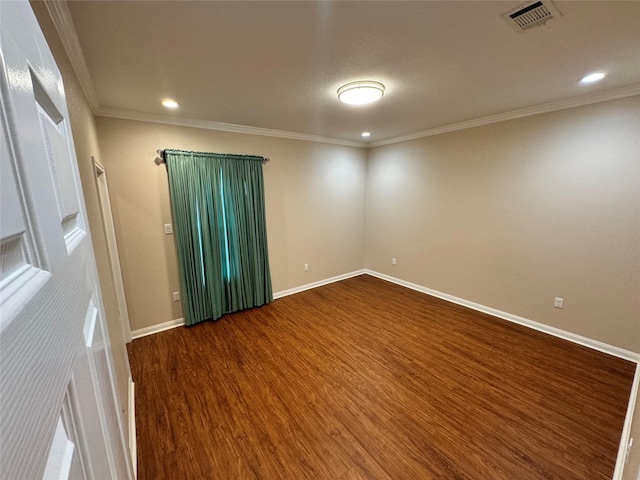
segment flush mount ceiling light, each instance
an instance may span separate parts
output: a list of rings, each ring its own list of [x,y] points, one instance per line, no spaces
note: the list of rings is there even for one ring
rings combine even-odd
[[[596,72],[587,75],[583,77],[579,80],[579,83],[584,84],[588,84],[596,82],[602,80],[605,76],[606,74],[602,72]]]
[[[370,137],[371,134],[372,133],[364,131],[366,132],[362,132],[361,135],[363,138],[367,138]]]
[[[162,101],[162,105],[167,108],[172,109],[176,109],[180,106],[179,105],[175,100],[169,99],[165,99]]]
[[[385,88],[383,84],[375,81],[357,81],[344,85],[338,89],[337,94],[340,101],[347,104],[354,105],[362,105],[374,102],[383,97]]]

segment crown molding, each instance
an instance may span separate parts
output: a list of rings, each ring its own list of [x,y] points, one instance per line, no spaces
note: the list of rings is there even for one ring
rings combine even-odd
[[[578,96],[503,113],[434,128],[375,142],[364,142],[344,140],[309,134],[193,119],[185,119],[168,116],[101,107],[77,34],[66,0],[43,0],[80,84],[94,115],[99,116],[141,121],[229,132],[299,140],[362,148],[369,148],[393,144],[520,118],[582,106],[636,95],[640,95],[640,84],[636,84]]]
[[[98,111],[100,104],[98,98],[77,34],[66,0],[43,0],[58,34],[74,71],[76,75],[87,100],[94,114]]]
[[[546,113],[618,99],[636,95],[640,95],[640,84],[635,84],[624,87],[602,91],[538,105],[521,109],[439,127],[415,133],[375,142],[363,142],[351,141],[300,133],[201,120],[187,119],[154,114],[107,108],[99,108],[94,113],[99,116],[141,121],[198,128],[229,132],[308,141],[363,148],[369,148],[393,144],[496,123]]]
[[[443,126],[393,138],[369,143],[368,148],[393,144],[442,134],[510,120],[546,113],[598,103],[636,95],[640,95],[640,84],[634,84],[627,86],[578,96],[525,108],[471,120]]]
[[[235,133],[273,137],[330,144],[363,148],[367,148],[367,143],[337,139],[309,134],[247,126],[202,120],[182,118],[117,109],[107,108],[100,108],[95,113],[96,116],[148,122],[171,125],[205,129]]]

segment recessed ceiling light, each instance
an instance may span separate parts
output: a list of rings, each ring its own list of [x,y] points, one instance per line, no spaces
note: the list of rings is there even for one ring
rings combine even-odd
[[[602,80],[605,76],[606,74],[602,72],[596,72],[587,75],[583,77],[579,80],[579,83],[584,84],[588,84],[596,82]]]
[[[171,99],[165,99],[162,101],[162,105],[167,108],[172,109],[177,109],[179,106],[179,104],[175,101]]]
[[[371,133],[366,131],[361,133],[361,136],[365,138],[370,137]]]
[[[373,81],[358,81],[344,85],[338,89],[337,94],[341,102],[353,105],[362,105],[374,102],[383,97],[385,88],[383,84]]]

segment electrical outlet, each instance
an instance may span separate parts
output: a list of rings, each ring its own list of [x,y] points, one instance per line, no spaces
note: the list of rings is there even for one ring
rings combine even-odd
[[[562,309],[563,307],[563,302],[564,302],[563,298],[557,297],[555,297],[554,300],[554,307],[557,308]]]
[[[394,267],[397,263],[396,260],[396,259],[397,258],[392,258],[391,262]]]
[[[173,301],[179,301],[181,299],[179,290],[178,292],[173,292]]]
[[[304,264],[304,271],[309,271],[309,264]]]
[[[167,234],[171,234],[173,233],[172,224],[168,223],[170,224],[164,224],[164,233]]]

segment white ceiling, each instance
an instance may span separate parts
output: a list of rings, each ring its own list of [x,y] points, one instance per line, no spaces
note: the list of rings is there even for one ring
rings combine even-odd
[[[640,92],[640,1],[555,1],[563,17],[519,34],[499,16],[522,3],[517,1],[456,1],[440,2],[368,1],[346,2],[322,1],[199,1],[72,1],[68,5],[96,95],[96,112],[119,115],[131,112],[292,132],[361,143],[360,132],[368,130],[374,144],[432,129],[586,95],[588,99],[606,92]],[[386,84],[385,97],[375,104],[357,107],[340,104],[335,91],[345,82],[372,79]],[[609,73],[603,82],[589,86],[579,85],[576,80],[593,70]],[[168,112],[159,102],[167,96],[176,99],[182,105],[177,112]]]

